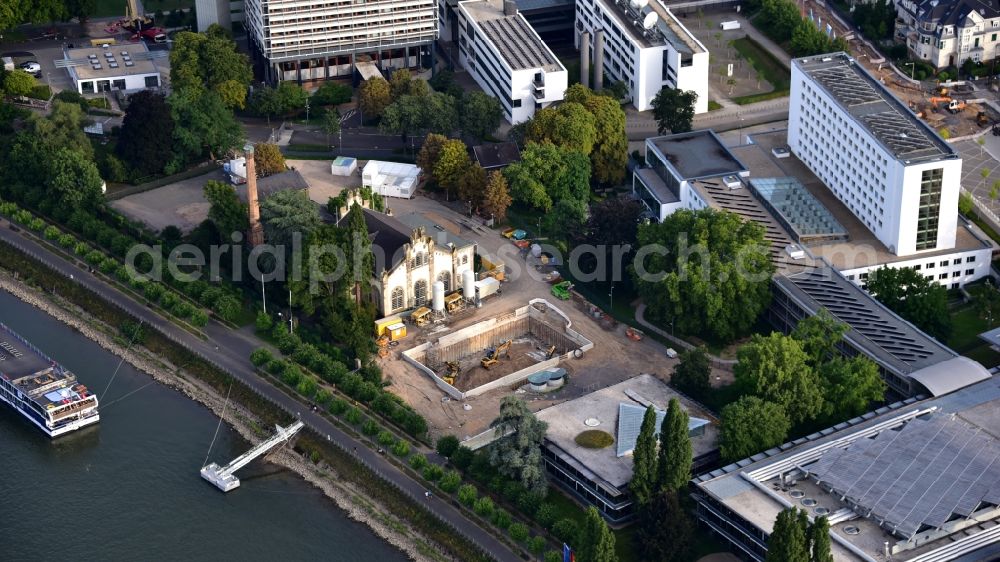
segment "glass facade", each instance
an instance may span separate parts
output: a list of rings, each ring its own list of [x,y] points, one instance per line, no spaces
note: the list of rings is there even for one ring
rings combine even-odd
[[[916,239],[916,250],[923,250],[934,249],[937,244],[940,209],[940,202],[943,179],[943,167],[938,169],[924,170],[921,177],[919,205],[918,209]]]

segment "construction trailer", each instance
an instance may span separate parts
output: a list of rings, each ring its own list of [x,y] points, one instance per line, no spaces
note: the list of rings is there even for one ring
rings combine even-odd
[[[475,282],[475,292],[476,300],[479,304],[488,297],[499,292],[500,288],[500,281],[492,277],[491,277]]]

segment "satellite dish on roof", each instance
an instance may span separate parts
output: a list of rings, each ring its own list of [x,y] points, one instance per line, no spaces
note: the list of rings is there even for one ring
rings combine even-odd
[[[643,28],[648,30],[654,27],[658,21],[658,15],[654,12],[649,12],[645,17],[643,21]]]
[[[640,10],[648,5],[649,1],[650,0],[634,0],[634,1],[636,5],[636,9]]]

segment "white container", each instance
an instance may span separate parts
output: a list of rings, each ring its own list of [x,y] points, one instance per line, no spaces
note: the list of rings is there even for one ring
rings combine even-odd
[[[463,282],[463,298],[470,300],[475,298],[476,276],[474,272],[470,269],[464,271],[462,276]]]
[[[735,20],[730,21],[725,21],[720,23],[720,28],[725,31],[726,30],[733,30],[740,29],[741,26],[739,22]]]
[[[444,311],[444,301],[445,291],[443,282],[438,281],[433,284],[432,310],[439,312]]]

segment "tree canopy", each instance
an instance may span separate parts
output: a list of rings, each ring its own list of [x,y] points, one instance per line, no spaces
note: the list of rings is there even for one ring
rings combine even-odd
[[[770,279],[774,270],[764,239],[764,227],[752,221],[746,221],[734,213],[707,208],[698,211],[680,210],[667,217],[663,222],[641,225],[638,231],[638,244],[654,250],[637,261],[633,274],[637,288],[653,317],[664,322],[672,320],[680,331],[722,341],[730,341],[746,333],[771,301]]]
[[[807,534],[808,530],[804,512],[800,512],[797,508],[793,507],[780,511],[768,541],[768,551],[765,562],[785,562],[798,561],[805,562],[810,560],[809,544]]]
[[[702,345],[682,352],[679,357],[680,361],[674,368],[670,381],[678,390],[696,398],[701,398],[707,395],[711,388],[710,383],[711,367],[708,352]]]
[[[648,506],[639,509],[639,516],[637,539],[641,560],[661,562],[682,562],[690,560],[690,552],[694,534],[694,529],[688,513],[684,510],[678,498],[678,493],[662,491],[655,494]]]
[[[947,294],[945,288],[933,280],[926,279],[920,272],[907,267],[895,268],[883,267],[870,273],[866,283],[866,289],[885,306],[930,335],[944,342],[952,332],[951,319],[947,306]]]
[[[824,411],[824,400],[821,382],[817,374],[809,365],[809,358],[798,341],[778,333],[773,333],[767,336],[756,334],[737,353],[738,360],[734,368],[736,382],[746,393],[780,405],[793,423],[799,423],[817,418]]]
[[[285,159],[278,146],[272,143],[258,143],[254,145],[254,163],[257,177],[265,177],[283,172],[287,170]]]
[[[377,118],[381,117],[385,109],[392,102],[391,90],[389,82],[381,78],[375,78],[364,81],[361,85],[359,91],[359,105],[363,115],[367,115],[370,118]]]
[[[2,89],[4,93],[10,96],[24,96],[30,93],[36,85],[36,79],[31,74],[20,69],[4,72],[2,83]]]
[[[583,529],[579,538],[580,544],[576,551],[579,562],[617,562],[618,559],[615,548],[616,541],[606,522],[594,506],[590,506],[587,510]]]
[[[656,434],[656,413],[653,406],[647,406],[632,455],[633,461],[633,475],[628,487],[636,504],[641,507],[649,503],[655,492],[657,459],[656,452],[657,445]]]
[[[550,210],[555,202],[565,199],[588,200],[590,191],[589,184],[590,164],[588,158],[581,152],[555,146],[549,143],[537,143],[531,142],[523,149],[521,161],[510,165],[503,171],[511,190],[511,195],[515,201],[546,211]]]
[[[247,89],[253,77],[249,59],[245,54],[238,52],[235,43],[224,29],[217,25],[211,25],[205,33],[181,32],[176,35],[170,52],[171,85],[174,90],[188,90],[197,94],[206,91],[215,91],[227,108],[245,108]]]
[[[495,170],[488,173],[486,185],[484,189],[483,206],[483,212],[491,214],[494,219],[498,221],[503,221],[506,217],[507,210],[512,202],[506,179],[501,172]]]
[[[539,143],[549,142],[559,147],[575,150],[589,156],[596,141],[595,117],[579,103],[565,101],[558,105],[540,109],[536,111],[532,119],[528,122],[525,133],[525,141]]]
[[[163,94],[145,90],[131,95],[116,147],[117,154],[134,169],[143,175],[161,173],[172,157],[173,134],[174,124],[170,109]]]
[[[546,423],[538,420],[523,400],[516,396],[511,395],[503,398],[498,416],[490,425],[496,431],[497,440],[490,446],[489,455],[490,463],[502,474],[518,481],[527,490],[541,494],[545,492],[547,483],[541,449],[547,427]]]
[[[210,204],[208,217],[214,224],[224,239],[228,237],[235,232],[245,232],[248,228],[248,212],[247,205],[241,201],[234,187],[226,183],[214,180],[208,180],[203,190],[204,195]]]
[[[749,457],[759,452],[781,444],[785,441],[791,428],[791,424],[782,407],[774,403],[765,401],[755,396],[744,396],[736,401],[725,406],[721,413],[721,424],[719,440],[720,454],[725,461],[730,462]]]
[[[657,461],[657,473],[656,484],[658,492],[677,492],[684,489],[691,477],[691,470],[693,454],[688,428],[689,417],[681,407],[679,400],[671,397],[659,434],[659,445]]]
[[[464,96],[461,106],[461,127],[464,133],[471,136],[480,141],[493,134],[501,124],[503,117],[503,111],[498,99],[479,91],[474,91]]]
[[[625,129],[625,113],[616,98],[596,94],[581,84],[574,84],[567,89],[565,96],[566,101],[580,103],[594,118],[595,139],[593,149],[589,152],[594,178],[599,184],[619,183],[624,177],[628,155],[628,141]]]
[[[697,94],[693,91],[683,91],[664,86],[657,94],[651,103],[659,134],[687,132],[691,130],[695,111],[695,104],[697,100]]]
[[[218,95],[213,93],[197,94],[181,92],[175,92],[167,98],[174,124],[175,171],[179,170],[183,164],[200,158],[206,154],[213,158],[237,147],[242,146],[244,137],[242,128]]]
[[[294,190],[278,191],[263,200],[260,205],[260,212],[266,239],[269,244],[276,246],[285,246],[291,249],[294,234],[299,233],[302,237],[302,242],[306,241],[308,237],[320,224],[318,206],[310,200],[308,194],[304,191]]]

